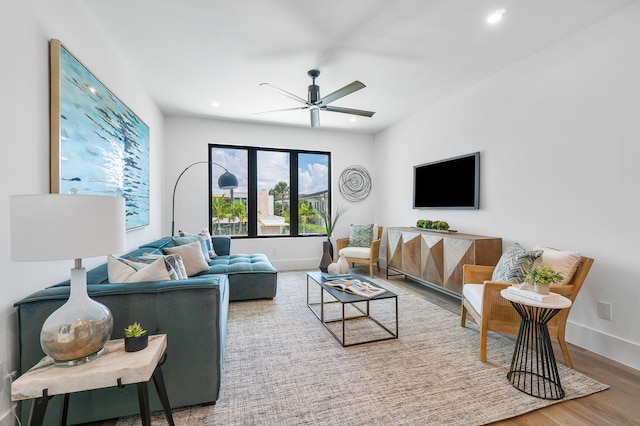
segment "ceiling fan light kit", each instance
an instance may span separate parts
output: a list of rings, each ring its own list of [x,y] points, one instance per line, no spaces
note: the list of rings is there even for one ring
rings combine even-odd
[[[310,110],[310,120],[312,129],[320,126],[319,110],[371,117],[376,113],[374,112],[356,109],[333,106],[327,105],[330,103],[367,86],[359,81],[355,81],[321,98],[320,95],[320,87],[315,84],[315,79],[320,75],[320,71],[316,69],[312,69],[307,73],[312,79],[312,84],[308,86],[308,95],[307,100],[268,83],[261,83],[260,85],[271,89],[298,102],[305,106],[277,110],[268,112],[286,111],[302,109],[306,109]]]

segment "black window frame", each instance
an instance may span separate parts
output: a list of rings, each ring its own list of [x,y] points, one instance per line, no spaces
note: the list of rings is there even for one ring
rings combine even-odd
[[[222,144],[212,142],[208,147],[209,169],[208,177],[209,183],[209,194],[208,203],[210,232],[213,232],[212,225],[213,221],[212,210],[213,184],[218,185],[212,179],[214,165],[212,152],[215,148],[247,150],[247,212],[248,230],[247,235],[229,235],[232,239],[255,238],[278,238],[326,236],[326,233],[310,234],[299,234],[299,221],[298,208],[291,208],[298,205],[299,201],[298,176],[298,155],[303,154],[317,154],[326,155],[328,159],[327,164],[328,169],[327,210],[331,212],[332,200],[332,157],[330,151],[296,149]],[[290,211],[289,224],[289,234],[258,234],[258,214],[257,210],[258,180],[258,172],[257,155],[258,151],[284,152],[289,154],[289,194]],[[229,170],[232,174],[234,170]]]

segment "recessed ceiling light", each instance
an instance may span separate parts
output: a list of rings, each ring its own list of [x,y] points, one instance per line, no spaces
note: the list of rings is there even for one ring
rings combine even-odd
[[[351,122],[356,122],[356,118],[354,117],[352,117],[348,120]]]
[[[503,18],[507,10],[503,9],[498,9],[489,15],[486,20],[488,24],[493,25],[494,25],[500,22]]]
[[[219,102],[215,101],[212,101],[211,104],[212,107],[217,108],[221,106]]]

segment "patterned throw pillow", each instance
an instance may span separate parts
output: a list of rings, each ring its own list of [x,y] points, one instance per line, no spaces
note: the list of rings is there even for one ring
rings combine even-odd
[[[374,224],[362,225],[354,225],[352,224],[350,228],[349,245],[351,247],[370,247],[372,243],[373,235],[373,230]]]
[[[525,250],[517,243],[515,243],[503,253],[493,273],[491,281],[519,283],[523,282],[528,271],[535,260],[542,255],[543,250]]]
[[[145,263],[149,264],[155,261],[160,258],[164,258],[164,259],[169,265],[173,271],[169,270],[169,267],[167,268],[171,276],[171,280],[180,280],[187,279],[188,277],[182,258],[178,255],[164,255],[144,253],[142,256],[131,257],[129,260],[140,263]]]
[[[171,275],[169,271],[170,265],[162,258],[158,259],[150,264],[144,263],[138,263],[127,259],[119,258],[109,255],[108,258],[108,272],[109,282],[116,283],[131,283],[140,282],[167,281],[171,279]]]

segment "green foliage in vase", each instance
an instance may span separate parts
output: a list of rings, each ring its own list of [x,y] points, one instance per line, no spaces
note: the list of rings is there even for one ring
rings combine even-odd
[[[344,214],[346,210],[343,205],[336,208],[335,214],[332,216],[330,211],[323,210],[325,209],[320,210],[320,215],[321,215],[325,225],[325,229],[328,239],[330,239],[340,219]]]
[[[564,277],[563,277],[562,273],[554,271],[550,266],[538,266],[529,270],[525,278],[527,282],[535,283],[548,284],[552,284],[557,283],[562,281]]]
[[[130,325],[126,328],[124,330],[124,337],[130,338],[133,337],[138,337],[143,335],[147,333],[147,330],[143,329],[139,323],[138,322],[134,322],[134,323]]]

